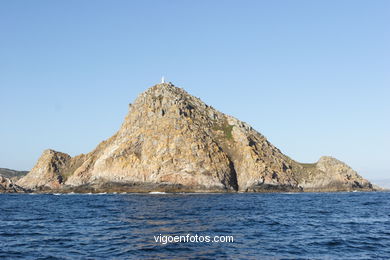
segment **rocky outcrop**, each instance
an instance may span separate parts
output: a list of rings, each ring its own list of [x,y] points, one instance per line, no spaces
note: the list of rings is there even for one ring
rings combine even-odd
[[[363,178],[354,170],[344,163],[334,158],[327,156],[321,157],[317,163],[311,164],[298,164],[298,169],[295,169],[297,179],[301,187],[306,191],[337,191],[344,190],[348,191],[357,190],[373,190],[374,188],[370,182]]]
[[[68,154],[57,152],[49,149],[45,150],[32,170],[24,177],[20,179],[17,183],[17,185],[30,189],[43,189],[45,188],[50,189],[54,189],[59,188],[63,183],[63,175],[68,165],[71,158]]]
[[[247,124],[222,113],[207,105],[199,99],[190,95],[185,91],[170,84],[163,83],[152,87],[138,97],[133,104],[129,106],[129,111],[119,131],[112,137],[98,145],[92,152],[71,158],[69,155],[51,150],[46,150],[28,175],[21,179],[17,184],[24,187],[37,189],[44,188],[69,190],[83,188],[98,190],[104,187],[118,187],[122,190],[140,191],[153,189],[175,191],[287,191],[320,190],[326,187],[337,187],[337,190],[358,189],[369,189],[371,185],[346,165],[334,159],[323,157],[317,164],[307,165],[298,163],[286,156],[263,136]]]
[[[25,192],[29,191],[15,184],[13,180],[12,179],[1,176],[0,177],[0,193],[6,193]]]

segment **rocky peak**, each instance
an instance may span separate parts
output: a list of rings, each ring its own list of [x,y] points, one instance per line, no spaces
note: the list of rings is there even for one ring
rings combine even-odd
[[[172,101],[172,103],[182,100],[183,100],[190,95],[187,92],[182,89],[175,86],[171,83],[161,83],[151,87],[144,92],[139,95],[135,101],[134,104],[138,104],[151,103],[160,101],[164,99]]]
[[[188,93],[183,89],[176,86],[170,82],[171,83],[160,83],[153,86],[149,88],[140,95],[140,96],[145,95],[159,95],[166,96],[179,95],[185,93],[188,95]]]
[[[119,136],[130,135],[129,130],[134,129],[136,125],[140,128],[153,128],[158,126],[169,125],[172,127],[179,128],[186,124],[186,128],[194,128],[202,125],[204,129],[206,126],[211,129],[216,121],[220,119],[226,120],[223,114],[217,111],[213,108],[205,104],[204,102],[188,93],[183,89],[175,86],[171,83],[162,83],[153,86],[138,96],[131,106],[123,124],[119,132]]]
[[[296,175],[302,187],[308,191],[334,191],[347,190],[349,191],[358,189],[363,190],[372,190],[373,188],[371,183],[363,178],[355,171],[345,163],[337,159],[330,156],[322,156],[316,163],[310,164],[300,164],[301,166]]]
[[[352,185],[351,187],[360,187],[358,188],[365,187],[372,188],[372,184],[363,178],[355,171],[349,166],[343,162],[332,157],[328,156],[322,156],[317,163],[317,168],[322,171],[326,173],[340,176],[341,180],[342,178],[345,183],[348,183]]]
[[[175,86],[171,83],[162,83],[153,86],[141,94],[137,98],[132,106],[134,108],[137,110],[147,109],[156,112],[161,112],[161,110],[171,111],[172,106],[176,108],[176,112],[178,111],[177,109],[192,110],[196,109],[201,110],[208,108],[208,107],[204,102],[188,93],[183,89]],[[164,115],[164,112],[161,113]]]
[[[25,176],[18,181],[17,185],[30,189],[38,187],[55,188],[60,187],[63,182],[63,178],[62,173],[67,166],[72,157],[67,154],[63,153],[50,149],[46,149],[42,154],[38,161],[32,170]]]
[[[332,165],[339,164],[346,164],[341,161],[331,156],[321,156],[318,161],[317,164],[328,164]]]
[[[352,174],[357,176],[357,173],[351,169],[348,165],[341,161],[333,157],[329,156],[321,156],[316,165],[318,169],[324,172],[331,172],[329,171],[340,173],[347,173]]]

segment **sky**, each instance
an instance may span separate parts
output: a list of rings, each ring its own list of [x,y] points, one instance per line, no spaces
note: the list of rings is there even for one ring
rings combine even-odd
[[[190,0],[142,1],[77,0],[57,1],[1,0],[0,8],[0,167],[21,170],[30,170],[44,149],[50,148],[73,155],[90,152],[99,142],[112,136],[119,128],[128,110],[128,106],[139,94],[160,81],[162,76],[215,108],[250,124],[285,154],[300,162],[316,162],[322,154],[332,156],[347,163],[365,177],[373,179],[390,178],[389,148],[390,144],[390,1],[328,0],[318,1],[288,0],[264,1]]]

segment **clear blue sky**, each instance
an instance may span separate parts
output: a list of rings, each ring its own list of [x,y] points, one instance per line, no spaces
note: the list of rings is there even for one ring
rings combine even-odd
[[[49,148],[75,155],[91,151],[98,143],[114,134],[120,126],[131,102],[143,91],[159,81],[161,75],[219,110],[249,123],[286,154],[301,162],[315,162],[322,155],[331,155],[349,164],[369,179],[390,177],[390,75],[390,1],[327,0],[321,1],[182,1],[85,1],[41,1],[1,0],[0,7],[0,166],[22,170],[31,169],[43,150]]]

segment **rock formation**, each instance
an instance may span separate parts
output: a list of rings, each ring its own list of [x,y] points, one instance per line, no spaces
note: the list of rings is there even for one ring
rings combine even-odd
[[[300,186],[306,191],[329,191],[352,190],[372,190],[373,186],[370,182],[361,177],[357,172],[344,163],[334,158],[327,156],[322,156],[317,163],[311,164],[297,164],[298,168],[295,168],[296,176]]]
[[[19,180],[17,184],[23,187],[31,189],[43,188],[47,187],[52,189],[59,188],[63,182],[63,176],[65,169],[68,165],[68,163],[71,158],[69,155],[51,150],[47,149],[49,150],[45,150],[32,170],[24,177]]]
[[[0,177],[0,193],[6,193],[23,192],[27,192],[27,190],[15,184],[13,180],[12,179],[1,176]]]
[[[222,113],[207,105],[199,99],[190,95],[182,89],[174,86],[170,83],[162,83],[152,87],[140,95],[130,107],[124,122],[118,132],[107,140],[99,144],[92,152],[74,157],[51,150],[46,150],[31,171],[16,184],[31,189],[79,190],[98,191],[106,190],[141,191],[161,190],[166,191],[314,191],[341,190],[372,190],[372,185],[343,163],[330,157],[323,157],[315,164],[301,164],[284,155],[263,136],[247,124]]]

